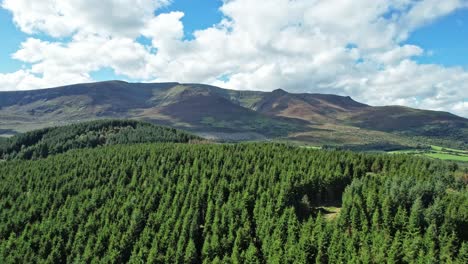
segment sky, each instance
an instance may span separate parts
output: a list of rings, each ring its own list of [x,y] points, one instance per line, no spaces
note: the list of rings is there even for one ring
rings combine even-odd
[[[292,92],[328,93],[351,96],[356,100],[373,105],[403,105],[411,107],[445,111],[468,117],[468,0],[272,0],[266,1],[244,0],[50,0],[0,0],[0,91],[39,89],[77,83],[119,79],[132,82],[160,82],[203,83],[231,89],[269,91],[280,88]]]

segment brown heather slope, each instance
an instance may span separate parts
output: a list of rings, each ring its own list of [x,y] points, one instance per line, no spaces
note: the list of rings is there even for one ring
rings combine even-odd
[[[289,139],[301,142],[311,142],[315,144],[380,144],[384,142],[394,145],[399,144],[414,146],[420,144],[450,145],[460,148],[468,148],[468,119],[445,112],[423,110],[400,106],[389,106],[375,107],[357,102],[348,96],[341,96],[326,94],[293,94],[279,89],[265,95],[253,106],[255,110],[270,116],[281,116],[308,121],[311,127],[309,131],[290,134]]]
[[[134,84],[118,81],[97,83],[72,85],[63,87],[31,91],[0,92],[0,127],[4,134],[23,132],[42,127],[61,125],[88,120],[108,118],[128,118],[145,120],[158,124],[167,125],[205,134],[210,132],[243,133],[257,133],[268,138],[279,137],[285,137],[291,132],[305,131],[307,123],[280,117],[267,116],[242,106],[251,104],[259,94],[258,92],[240,92],[226,90],[211,86],[194,84],[164,83],[148,84]]]
[[[48,89],[29,91],[0,92],[0,134],[7,135],[42,127],[60,125],[95,119],[110,118],[124,118],[139,119],[184,129],[214,138],[267,139],[281,139],[316,144],[370,144],[386,142],[393,144],[413,146],[420,143],[443,145],[466,149],[468,144],[468,120],[449,113],[421,110],[398,106],[374,107],[354,101],[349,97],[325,94],[293,94],[279,89],[272,92],[243,91],[227,90],[212,86],[199,84],[159,83],[143,84],[118,81],[100,82],[101,83],[80,84]]]
[[[313,124],[330,122],[335,123],[343,119],[352,113],[363,109],[370,108],[368,105],[362,104],[355,101],[349,97],[325,94],[292,94],[280,89],[277,89],[270,93],[265,94],[261,100],[254,105],[255,110],[268,115],[277,116],[282,116],[300,119],[308,121]]]
[[[356,111],[351,118],[355,125],[364,128],[370,128],[382,131],[392,131],[405,130],[440,124],[443,125],[454,126],[456,127],[466,125],[467,119],[446,112],[430,111],[416,109],[400,106],[384,106],[380,107],[374,107],[363,109],[360,111]]]

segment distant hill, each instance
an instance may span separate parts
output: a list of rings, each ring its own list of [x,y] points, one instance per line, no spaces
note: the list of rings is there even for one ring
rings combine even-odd
[[[46,128],[32,131],[17,135],[7,139],[0,140],[0,159],[34,159],[47,157],[48,155],[62,153],[72,149],[93,148],[98,146],[137,143],[150,143],[163,142],[186,143],[192,140],[200,140],[201,138],[181,131],[176,129],[158,126],[148,123],[132,120],[99,120],[70,125],[59,127]]]
[[[280,89],[270,92],[246,91],[229,90],[202,84],[158,83],[143,84],[115,81],[81,84],[40,90],[28,91],[0,92],[0,134],[7,135],[28,131],[38,128],[63,125],[82,121],[109,118],[131,118],[174,127],[194,132],[205,137],[221,140],[283,140],[318,145],[352,145],[385,143],[393,145],[414,146],[421,144],[432,144],[463,149],[468,149],[468,120],[449,113],[415,109],[399,106],[374,107],[356,101],[349,97],[327,94],[293,94]]]

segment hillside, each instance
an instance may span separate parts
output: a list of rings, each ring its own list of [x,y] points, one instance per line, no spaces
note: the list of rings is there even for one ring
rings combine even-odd
[[[47,157],[49,155],[61,153],[74,149],[87,148],[92,148],[107,145],[145,143],[167,142],[186,143],[192,140],[197,140],[201,138],[172,128],[162,127],[143,122],[131,120],[99,120],[58,127],[47,128],[19,134],[7,139],[0,141],[0,159],[34,159]]]
[[[358,260],[371,263],[464,263],[468,260],[468,200],[465,176],[454,173],[455,167],[449,164],[402,155],[376,155],[347,152],[321,151],[275,144],[165,144],[116,145],[93,149],[80,149],[34,161],[0,161],[0,263],[7,263],[310,263],[348,263]]]
[[[6,136],[39,128],[68,124],[85,120],[92,120],[106,118],[131,118],[188,130],[208,138],[220,140],[284,140],[315,145],[355,145],[383,143],[405,147],[414,147],[421,144],[436,145],[461,149],[468,149],[468,120],[449,113],[415,109],[398,106],[373,107],[356,101],[349,97],[326,94],[293,94],[280,89],[270,92],[244,91],[227,90],[212,86],[196,84],[162,83],[145,84],[111,81],[107,82],[74,85],[56,88],[30,91],[0,92],[0,133]]]
[[[272,137],[285,136],[291,131],[301,131],[301,123],[294,120],[287,120],[263,115],[240,105],[253,98],[244,98],[241,93],[203,85],[183,85],[175,83],[147,84],[132,84],[116,81],[99,83],[82,84],[44,90],[20,92],[0,92],[0,123],[4,134],[8,134],[27,131],[36,128],[60,125],[74,122],[104,118],[133,118],[147,121],[157,124],[167,125],[196,132],[218,132],[234,134],[248,133],[262,137]]]
[[[349,97],[345,97],[333,95],[321,94],[292,94],[280,89],[278,89],[266,94],[252,107],[256,110],[262,113],[275,116],[282,116],[300,119],[308,121],[312,123],[321,123],[332,122],[340,119],[341,115],[363,109],[370,108],[368,105],[362,104],[355,101]]]

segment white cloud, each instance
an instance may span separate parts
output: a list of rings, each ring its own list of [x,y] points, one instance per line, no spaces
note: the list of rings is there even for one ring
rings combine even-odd
[[[152,39],[152,43],[153,47],[166,50],[167,52],[176,51],[180,49],[180,41],[184,38],[183,25],[180,20],[185,14],[181,12],[170,12],[172,13],[162,14],[153,18],[147,22],[141,33],[145,36]]]
[[[116,73],[128,76],[132,78],[146,79],[152,75],[146,69],[152,56],[144,46],[128,38],[111,38],[94,35],[89,35],[84,38],[73,40],[68,44],[52,43],[39,40],[34,38],[30,38],[23,42],[20,50],[13,54],[13,58],[28,62],[33,63],[31,71],[38,74],[54,73],[54,75],[62,73],[87,73],[98,70],[104,67],[112,67]]]
[[[441,110],[448,107],[452,107],[453,102],[459,102],[468,96],[467,91],[468,73],[461,68],[446,68],[436,65],[420,65],[410,60],[404,60],[399,64],[379,72],[362,88],[368,88],[368,93],[362,97],[380,104],[395,101],[401,98],[413,101],[412,105],[423,108],[428,107],[432,109]]]
[[[375,60],[384,64],[385,65],[393,65],[398,63],[407,58],[410,58],[414,56],[418,56],[422,55],[424,51],[420,47],[413,45],[405,45],[401,46],[398,46],[385,52],[380,53],[376,55]]]
[[[37,87],[46,88],[59,86],[69,84],[88,82],[92,81],[88,74],[63,73],[56,75],[52,75],[48,73],[43,75],[37,74],[29,70],[22,69],[12,73],[2,74],[0,72],[0,91],[21,90],[29,90],[33,87]]]
[[[184,40],[184,26],[181,20],[184,14],[180,12],[164,13],[154,17],[153,11],[170,1],[145,1],[107,0],[97,3],[87,0],[51,1],[4,0],[3,7],[13,12],[15,22],[25,33],[44,32],[52,36],[71,36],[71,41],[46,42],[35,38],[28,39],[12,57],[33,65],[29,68],[0,76],[0,89],[38,88],[90,79],[90,73],[103,68],[112,68],[117,74],[144,81],[201,82],[234,89],[274,90],[279,87],[296,92],[317,92],[346,94],[370,104],[404,104],[409,106],[451,111],[468,117],[466,102],[468,96],[468,72],[461,68],[449,68],[437,65],[417,64],[412,58],[431,53],[418,46],[405,44],[404,40],[416,29],[467,5],[467,0],[421,0],[273,0],[265,1],[235,0],[225,1],[221,9],[225,17],[219,24],[194,32],[194,40]],[[151,46],[144,46],[135,40],[141,35],[151,39]]]
[[[468,1],[464,0],[446,0],[442,1],[438,0],[426,0],[424,1],[416,1],[413,8],[407,14],[402,21],[402,24],[405,24],[409,29],[413,29],[434,21],[434,19],[441,17],[450,13],[461,7],[468,7]]]
[[[14,21],[20,28],[23,31],[30,34],[34,33],[43,32],[55,37],[61,37],[68,36],[77,31],[83,31],[91,33],[99,33],[105,35],[113,35],[134,36],[138,35],[138,31],[149,18],[153,17],[153,11],[157,8],[169,3],[169,0],[101,0],[97,1],[93,0],[43,0],[39,1],[35,0],[3,0],[2,7],[12,12]]]

